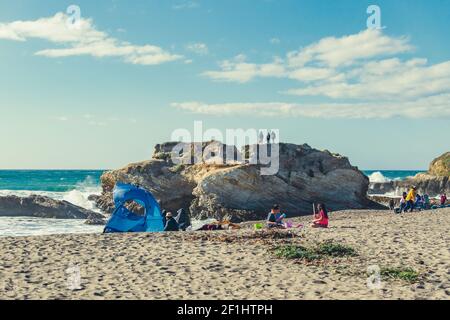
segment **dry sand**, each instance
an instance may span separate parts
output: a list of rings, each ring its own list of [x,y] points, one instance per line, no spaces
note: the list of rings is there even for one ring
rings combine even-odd
[[[254,230],[249,230],[199,233],[83,235],[0,238],[0,299],[349,299],[450,299],[450,209],[439,210],[396,215],[386,211],[347,211],[332,213],[330,229],[313,229],[308,227],[303,231],[295,231],[299,236],[290,240],[278,240],[274,243],[286,241],[309,246],[316,241],[332,239],[336,242],[348,245],[357,250],[358,257],[330,260],[318,264],[306,264],[301,262],[276,258],[269,250],[270,244],[258,240],[220,241],[223,237],[254,235]],[[381,289],[368,289],[366,269],[372,265],[383,267],[410,267],[420,272],[420,279],[413,284],[402,280],[383,280]],[[72,264],[80,266],[81,290],[69,290],[67,268]]]

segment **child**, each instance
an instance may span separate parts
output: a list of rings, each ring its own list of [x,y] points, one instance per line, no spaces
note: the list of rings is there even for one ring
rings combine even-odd
[[[315,214],[315,218],[313,221],[312,227],[317,228],[328,228],[329,219],[327,210],[324,204],[319,204],[318,207],[318,212],[319,213]]]
[[[271,212],[269,213],[266,221],[267,227],[272,228],[284,228],[283,221],[283,220],[286,216],[285,214],[281,214],[280,210],[280,206],[276,204],[272,208]]]
[[[404,191],[400,200],[400,205],[399,209],[397,213],[402,213],[406,206],[406,201],[407,193],[405,192]]]

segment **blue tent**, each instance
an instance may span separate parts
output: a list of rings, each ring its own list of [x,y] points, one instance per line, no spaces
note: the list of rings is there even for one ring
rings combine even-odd
[[[118,183],[114,188],[113,195],[115,205],[115,209],[105,227],[104,231],[105,233],[126,232],[159,232],[164,230],[163,219],[160,207],[151,193],[142,188],[127,184]],[[145,212],[143,216],[135,214],[126,208],[125,205],[130,200],[134,201],[145,208]]]

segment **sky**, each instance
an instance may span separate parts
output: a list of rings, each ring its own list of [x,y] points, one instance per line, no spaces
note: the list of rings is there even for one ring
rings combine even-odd
[[[316,149],[325,149],[347,156],[352,164],[364,170],[419,170],[427,168],[432,159],[449,150],[450,120],[450,1],[440,0],[417,1],[399,0],[394,1],[256,0],[165,0],[143,1],[103,0],[94,1],[28,0],[0,1],[0,169],[111,169],[150,158],[155,144],[171,140],[172,133],[181,127],[193,131],[195,121],[202,121],[204,129],[278,129],[280,141],[299,144],[307,143]],[[370,5],[378,5],[379,17],[366,11]],[[367,20],[379,22],[380,28],[368,28]]]

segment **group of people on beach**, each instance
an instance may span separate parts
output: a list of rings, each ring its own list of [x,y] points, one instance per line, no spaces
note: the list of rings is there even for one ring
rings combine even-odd
[[[184,231],[192,229],[191,220],[188,212],[184,209],[179,209],[176,217],[170,212],[163,210],[162,212],[164,227],[164,231],[170,232],[179,231]],[[274,204],[266,219],[266,227],[270,229],[275,228],[287,229],[292,228],[298,228],[303,227],[302,223],[295,226],[291,221],[285,222],[286,214],[282,213],[279,204]],[[329,218],[328,212],[324,204],[319,204],[316,209],[314,206],[314,215],[311,227],[316,228],[328,228]],[[214,224],[218,229],[211,228],[212,224],[207,224],[201,227],[199,230],[211,231],[212,230],[221,230],[221,224]]]
[[[301,227],[302,225],[295,226],[289,222],[284,222],[285,217],[286,219],[286,214],[281,213],[280,206],[276,203],[272,208],[267,217],[266,222],[266,226],[269,228],[284,228]],[[314,217],[312,222],[311,227],[316,228],[328,228],[329,219],[328,212],[324,204],[319,204],[317,207],[317,213],[314,208]]]
[[[408,192],[403,192],[400,202],[399,207],[395,209],[395,204],[393,198],[389,204],[390,209],[395,210],[396,213],[411,212],[416,209],[417,210],[427,210],[432,208],[429,195],[427,194],[420,195],[417,191],[417,186],[412,186]],[[445,193],[443,193],[440,198],[440,205],[445,206],[447,201],[447,197]]]

